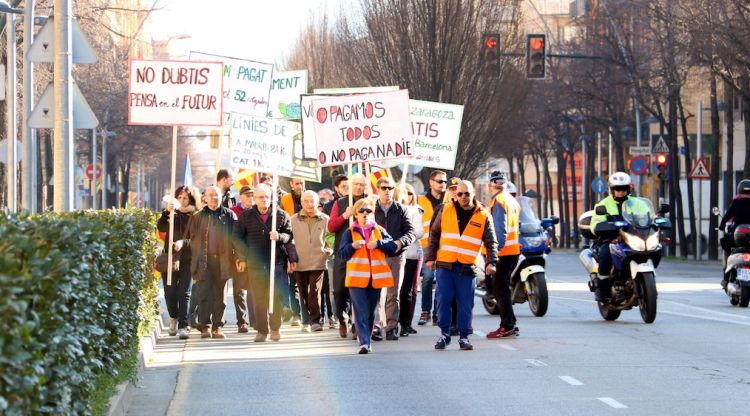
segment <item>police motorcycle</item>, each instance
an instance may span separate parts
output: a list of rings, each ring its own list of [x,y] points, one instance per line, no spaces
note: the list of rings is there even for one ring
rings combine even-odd
[[[599,206],[593,211],[587,211],[579,219],[579,228],[586,239],[597,240],[599,236],[609,247],[612,257],[613,272],[612,274],[611,297],[607,302],[597,301],[599,311],[603,319],[610,321],[616,320],[623,310],[630,310],[633,306],[638,305],[642,319],[646,323],[651,323],[656,319],[657,308],[656,269],[660,263],[662,248],[659,237],[661,231],[673,228],[669,219],[655,215],[650,201],[642,198],[631,198],[622,203],[622,219],[613,218],[607,214],[606,206]],[[590,248],[586,248],[580,253],[579,258],[585,269],[589,272],[590,280],[588,285],[591,292],[596,292],[598,280],[598,246],[594,245]],[[607,221],[598,223],[592,233],[590,222],[593,215],[607,215]],[[668,205],[662,205],[661,213],[668,213]]]
[[[734,306],[747,307],[750,302],[750,224],[740,224],[733,227],[728,226],[725,230],[718,230],[724,232],[724,237],[720,238],[721,245],[727,254],[724,258],[724,277],[722,282],[722,286],[725,292],[730,299],[730,304]],[[714,207],[711,212],[717,216],[721,216],[718,207]]]
[[[548,307],[548,294],[545,276],[546,255],[551,252],[550,229],[559,222],[559,218],[555,216],[539,220],[530,197],[520,196],[515,198],[521,207],[520,215],[519,240],[521,246],[519,260],[511,275],[512,292],[511,297],[514,304],[528,301],[531,312],[536,316],[540,317],[546,314]],[[477,286],[476,293],[482,300],[485,310],[489,313],[495,315],[500,314],[500,309],[493,295],[486,296],[487,291],[483,280]]]

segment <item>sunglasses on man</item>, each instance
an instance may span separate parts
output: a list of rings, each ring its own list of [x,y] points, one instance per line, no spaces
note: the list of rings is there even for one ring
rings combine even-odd
[[[395,189],[395,187],[389,186],[382,186],[379,188],[383,191],[390,191]]]
[[[613,190],[611,191],[620,192],[626,192],[630,190],[629,186],[615,186],[611,188]]]
[[[459,197],[463,197],[465,196],[469,197],[472,195],[468,192],[456,192],[456,196]]]
[[[436,180],[434,179],[432,180],[440,184],[445,184],[449,181],[445,180]]]

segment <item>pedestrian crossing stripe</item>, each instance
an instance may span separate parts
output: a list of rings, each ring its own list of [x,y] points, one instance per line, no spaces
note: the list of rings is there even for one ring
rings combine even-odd
[[[710,179],[710,172],[702,159],[696,162],[689,174],[689,178],[694,179]]]
[[[664,137],[660,137],[656,144],[654,146],[652,150],[652,153],[669,153],[669,147],[668,147],[666,142],[664,139]]]

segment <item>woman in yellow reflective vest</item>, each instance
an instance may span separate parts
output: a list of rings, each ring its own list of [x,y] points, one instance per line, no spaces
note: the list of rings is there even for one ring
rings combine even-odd
[[[346,264],[345,286],[349,289],[354,311],[356,329],[359,342],[359,354],[366,354],[371,352],[371,336],[374,324],[375,312],[379,302],[382,288],[394,287],[393,275],[385,260],[387,255],[395,253],[399,248],[384,229],[376,224],[374,218],[375,202],[367,197],[356,202],[353,207],[356,217],[356,221],[343,235],[337,254]]]

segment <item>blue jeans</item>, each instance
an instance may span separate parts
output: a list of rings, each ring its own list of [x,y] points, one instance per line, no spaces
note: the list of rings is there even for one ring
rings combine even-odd
[[[432,310],[433,298],[433,284],[435,281],[435,272],[423,263],[421,270],[423,279],[422,280],[421,285],[422,301],[421,299],[422,309],[423,312],[429,312]]]
[[[364,288],[348,288],[353,306],[355,318],[355,323],[360,345],[370,345],[371,341],[371,335],[374,325],[375,311],[378,306],[381,293],[381,289],[376,289],[371,286]]]
[[[449,335],[452,318],[451,305],[455,298],[457,305],[457,320],[456,324],[460,337],[464,338],[473,333],[472,324],[472,312],[474,304],[474,294],[475,274],[461,274],[466,271],[467,267],[456,262],[451,269],[447,269],[437,268],[435,275],[439,289],[436,295],[438,308],[438,325],[443,335]]]

